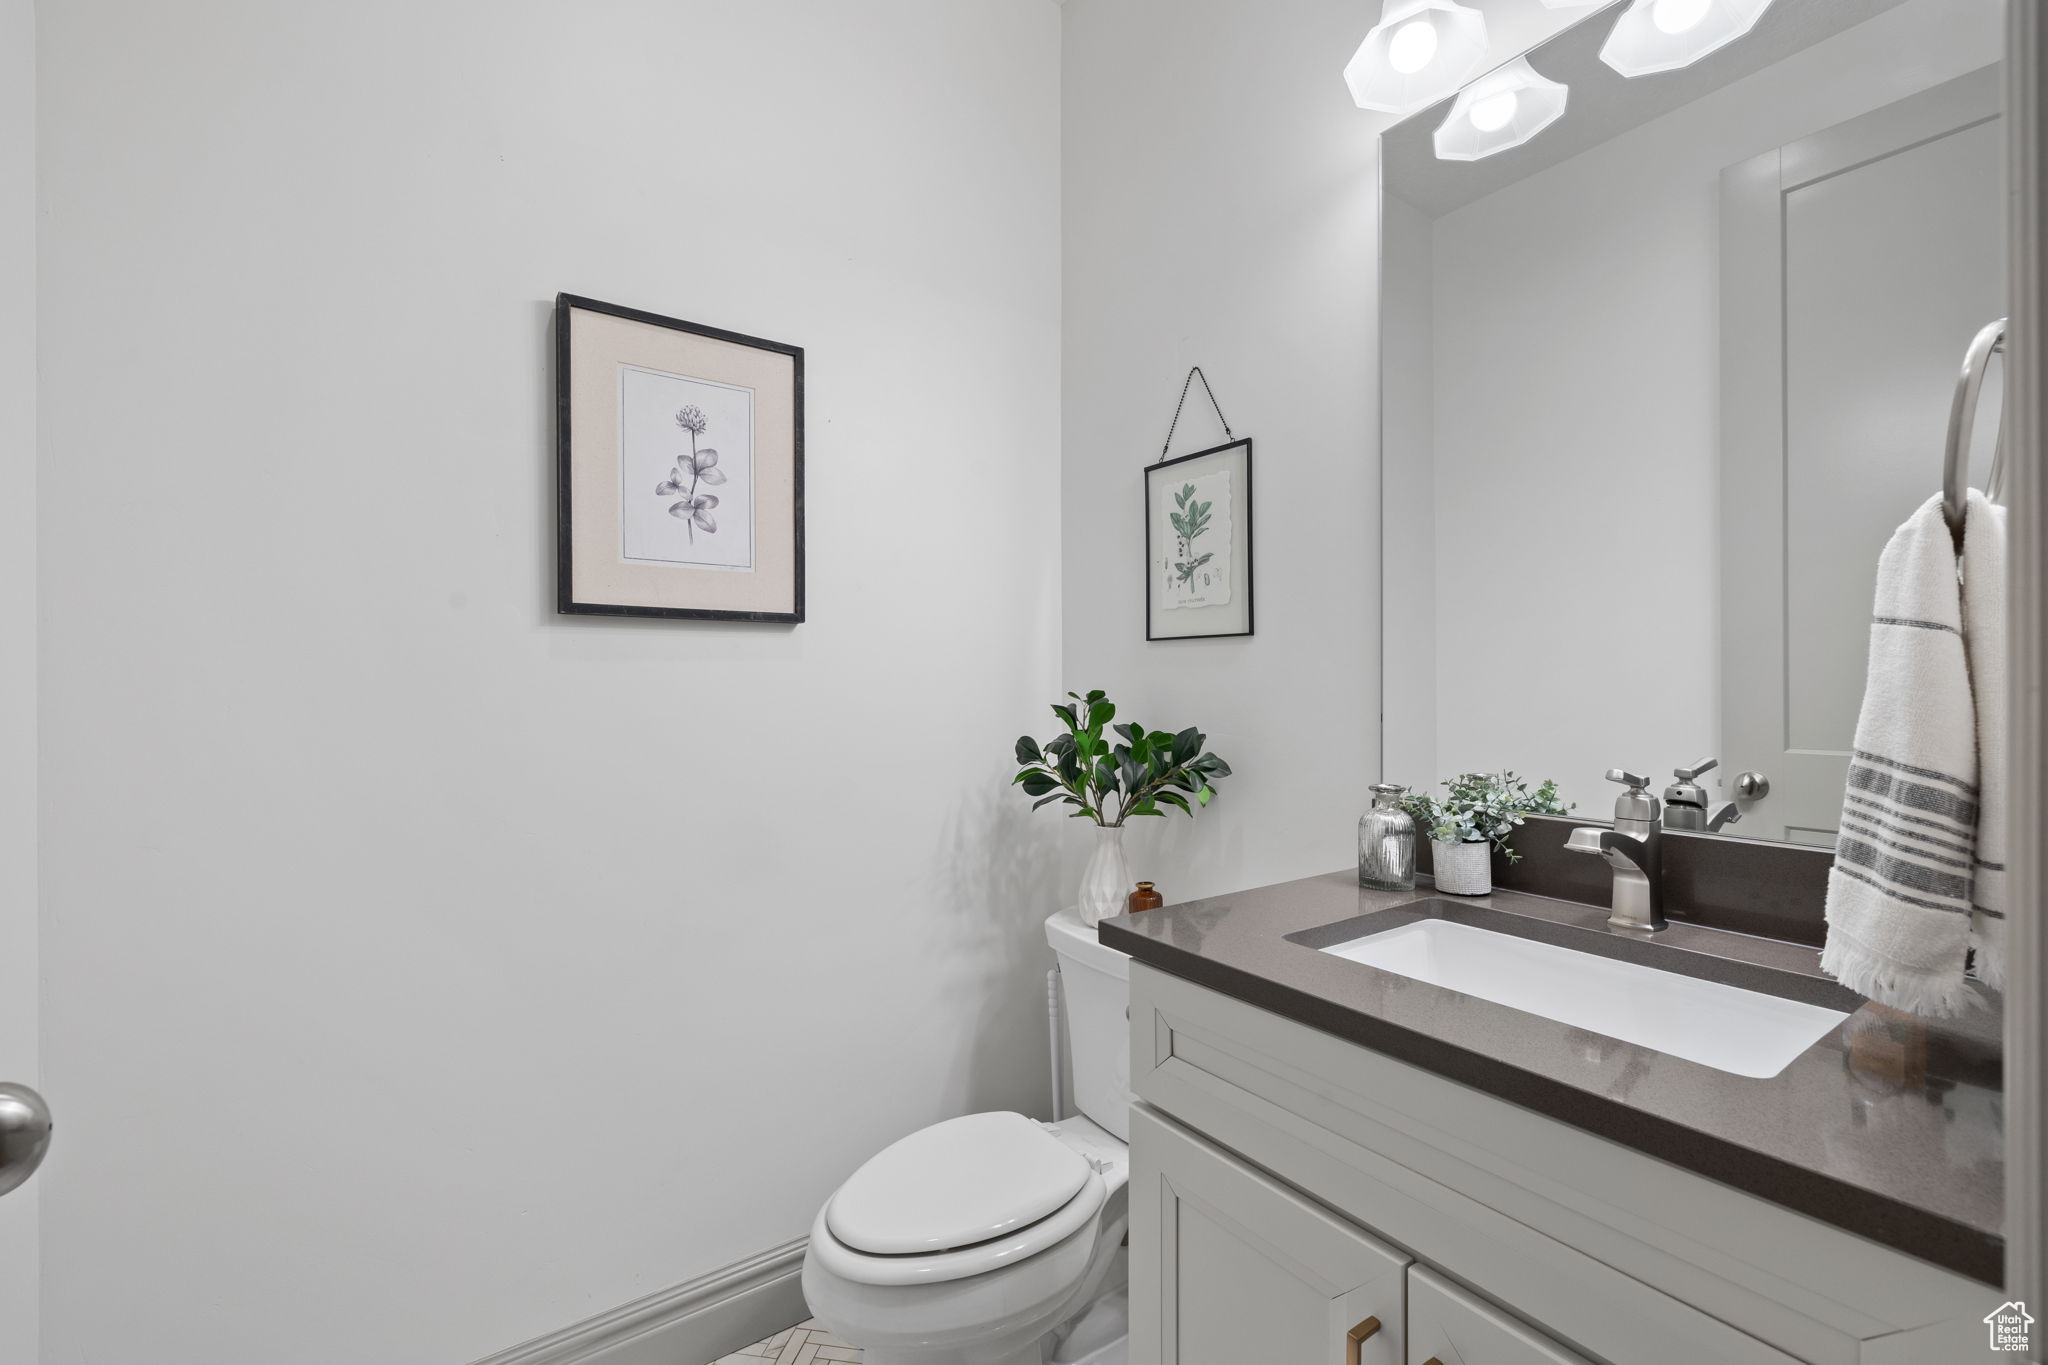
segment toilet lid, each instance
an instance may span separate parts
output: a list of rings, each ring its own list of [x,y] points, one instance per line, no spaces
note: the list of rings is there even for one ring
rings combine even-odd
[[[1091,1169],[1085,1159],[1037,1124],[1015,1112],[989,1112],[945,1121],[906,1136],[877,1154],[852,1175],[830,1200],[824,1217],[831,1234],[848,1247],[878,1256],[934,1253],[988,1241],[1045,1218],[1071,1201],[1084,1185]]]

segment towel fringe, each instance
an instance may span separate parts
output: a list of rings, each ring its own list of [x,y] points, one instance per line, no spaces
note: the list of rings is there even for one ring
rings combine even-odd
[[[1970,935],[1970,944],[1975,953],[1976,976],[1986,986],[1993,990],[2004,991],[2006,982],[2004,964],[2004,924],[1980,918]]]
[[[1842,984],[1873,1001],[1917,1015],[1929,1017],[1950,1017],[1961,1014],[1979,998],[1959,972],[1918,970],[1904,967],[1855,943],[1832,926],[1819,965]]]

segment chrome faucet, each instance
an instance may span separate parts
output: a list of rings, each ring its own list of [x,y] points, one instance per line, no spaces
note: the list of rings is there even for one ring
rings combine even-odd
[[[1728,801],[1710,805],[1706,791],[1695,779],[1718,765],[1718,759],[1710,756],[1696,761],[1692,766],[1674,769],[1675,782],[1663,791],[1664,827],[1675,830],[1716,832],[1741,818],[1736,802]]]
[[[1652,933],[1667,927],[1662,907],[1660,810],[1658,799],[1647,792],[1647,778],[1618,768],[1607,770],[1606,779],[1624,785],[1626,789],[1616,800],[1613,828],[1579,827],[1570,832],[1565,848],[1603,857],[1614,871],[1609,926]]]
[[[1737,803],[1733,801],[1725,801],[1709,808],[1705,828],[1706,832],[1718,832],[1726,825],[1738,822],[1741,817]]]

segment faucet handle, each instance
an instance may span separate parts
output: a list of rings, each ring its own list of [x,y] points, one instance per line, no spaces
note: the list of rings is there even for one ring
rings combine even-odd
[[[1605,774],[1605,780],[1622,784],[1632,789],[1641,788],[1647,786],[1648,778],[1620,768],[1610,768]]]
[[[1696,761],[1689,767],[1674,769],[1674,776],[1683,782],[1692,782],[1700,775],[1718,766],[1718,758],[1710,756]]]

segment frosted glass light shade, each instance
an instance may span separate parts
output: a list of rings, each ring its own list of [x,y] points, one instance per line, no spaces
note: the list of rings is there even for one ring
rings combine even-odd
[[[1625,77],[1636,77],[1683,68],[1751,31],[1773,0],[1634,0],[1616,22],[1599,55],[1606,64]]]
[[[1484,65],[1489,44],[1484,14],[1454,0],[1387,0],[1380,23],[1370,31],[1344,70],[1344,78],[1356,104],[1362,108],[1404,115],[1450,95]]]
[[[1478,78],[1459,93],[1448,116],[1434,133],[1434,147],[1440,160],[1474,161],[1524,143],[1562,116],[1567,106],[1568,86],[1539,75],[1525,58],[1518,58]]]

